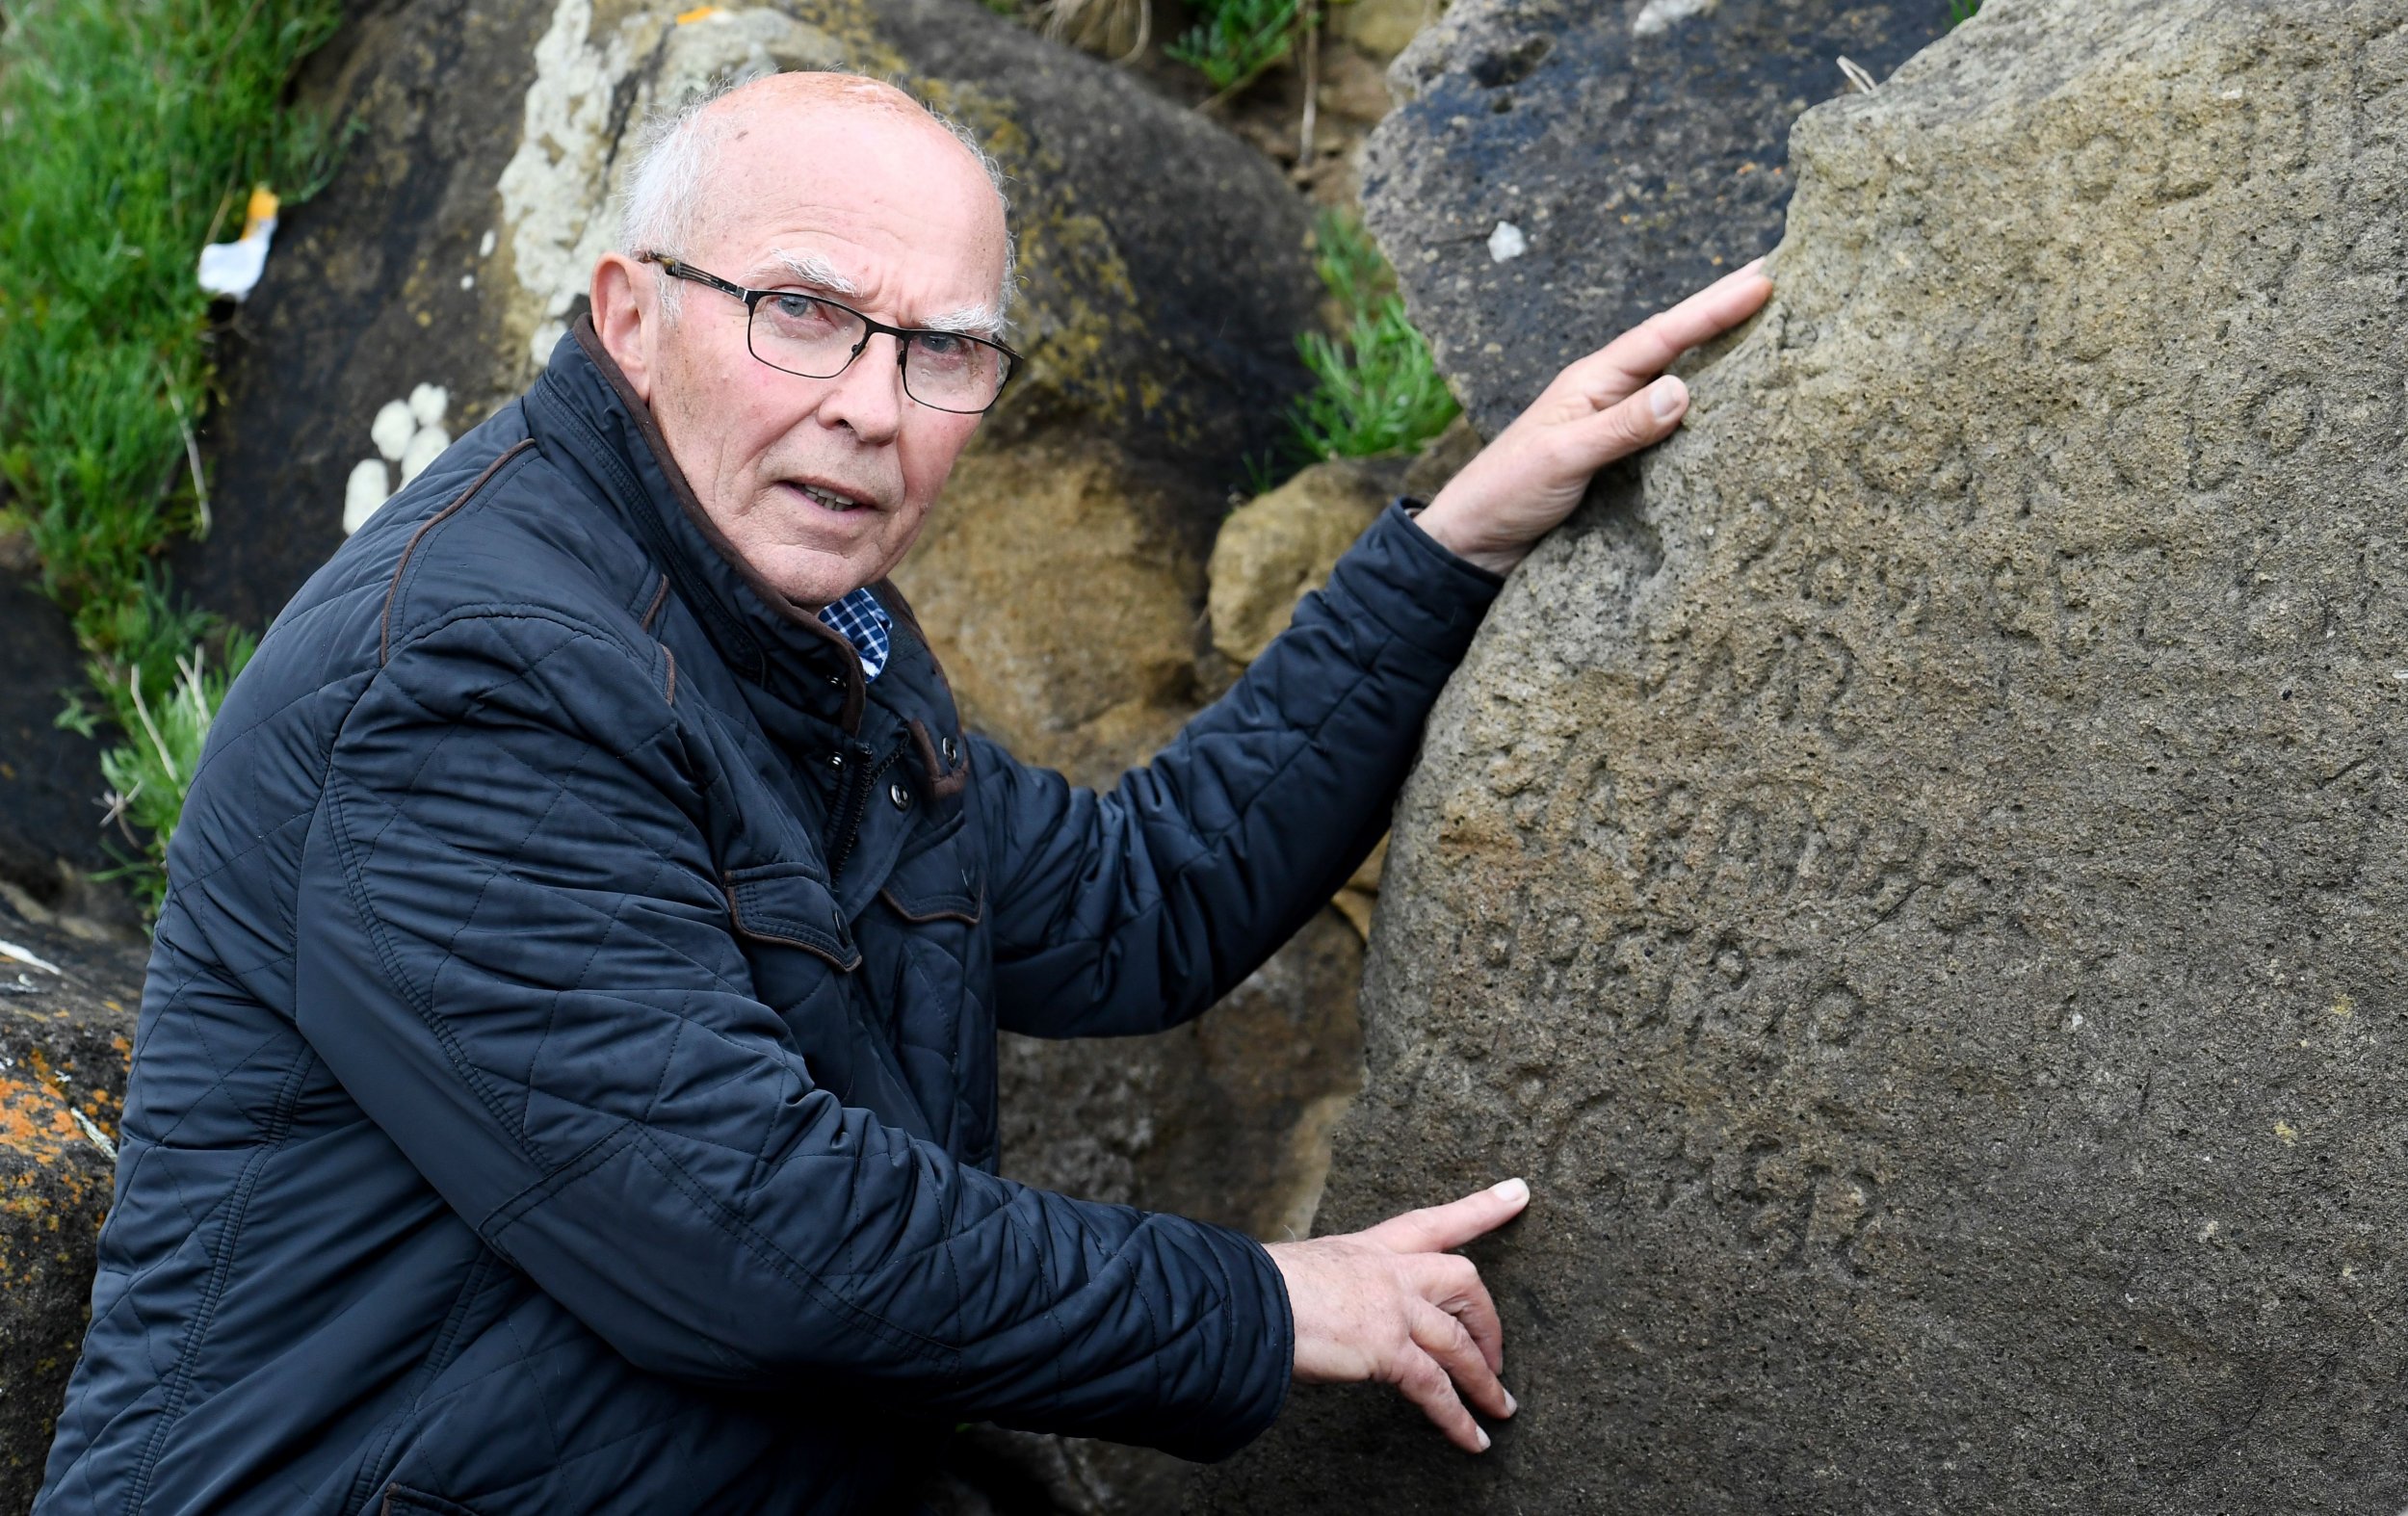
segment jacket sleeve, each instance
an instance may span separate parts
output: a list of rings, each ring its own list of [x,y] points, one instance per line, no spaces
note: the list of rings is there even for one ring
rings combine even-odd
[[[1382,835],[1430,707],[1504,581],[1449,554],[1396,506],[1379,518],[1228,693],[1195,718],[1154,761],[1104,794],[1070,787],[1060,775],[1020,765],[989,743],[976,751],[991,844],[998,1021],[1008,1031],[1058,1037],[1154,1032],[1201,1013],[1263,962],[1336,892]]]
[[[704,840],[700,797],[714,781],[673,717],[663,658],[548,613],[468,615],[400,645],[365,687],[335,742],[305,848],[297,928],[298,1026],[345,1087],[484,1241],[641,1369],[692,1381],[811,1387],[927,1414],[1147,1443],[1192,1458],[1241,1447],[1277,1416],[1292,1368],[1292,1320],[1277,1269],[1252,1241],[1213,1226],[1046,1193],[965,1167],[817,1087],[774,1010],[755,999]]]

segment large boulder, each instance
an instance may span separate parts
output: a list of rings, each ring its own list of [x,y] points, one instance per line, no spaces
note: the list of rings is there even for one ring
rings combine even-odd
[[[2147,1513],[2398,1510],[2408,1500],[2408,1339],[2401,1336],[2408,1035],[2408,771],[2398,740],[2408,689],[2408,542],[2400,532],[2408,3],[2392,0],[1998,0],[1879,89],[1810,111],[1790,141],[1798,184],[1767,313],[1702,374],[1687,429],[1638,468],[1617,473],[1510,584],[1440,707],[1403,799],[1363,1001],[1370,1084],[1342,1127],[1320,1227],[1343,1230],[1515,1173],[1535,1187],[1530,1214],[1475,1253],[1498,1294],[1521,1412],[1480,1459],[1454,1453],[1387,1391],[1300,1392],[1281,1427],[1196,1490],[1202,1511]]]
[[[0,1510],[25,1510],[39,1484],[57,1414],[87,1324],[98,1228],[113,1198],[115,1143],[142,980],[142,957],[135,947],[61,930],[62,922],[36,907],[31,917],[0,902]]]
[[[1368,223],[1397,268],[1409,309],[1479,431],[1493,437],[1564,364],[1775,244],[1793,186],[1784,143],[1800,112],[1849,88],[1841,58],[1878,79],[1949,25],[1945,0],[1459,0],[1397,60],[1388,77],[1402,102],[1371,137],[1362,189]]]

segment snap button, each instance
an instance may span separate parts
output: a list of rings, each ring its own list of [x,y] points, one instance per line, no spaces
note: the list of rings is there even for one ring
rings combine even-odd
[[[898,781],[890,784],[889,798],[898,810],[907,809],[910,803],[910,791],[902,783]]]
[[[844,755],[840,752],[829,754],[828,763],[831,768],[841,770],[844,766]]]
[[[950,736],[944,736],[940,744],[942,754],[949,767],[957,762],[958,750],[955,740]]]

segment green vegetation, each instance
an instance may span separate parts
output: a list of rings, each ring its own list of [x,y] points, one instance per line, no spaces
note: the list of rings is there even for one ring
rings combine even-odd
[[[209,299],[195,281],[199,247],[239,232],[249,186],[269,183],[289,204],[312,195],[329,177],[337,144],[324,120],[280,106],[292,71],[338,24],[338,0],[0,0],[0,535],[24,534],[39,562],[41,588],[66,611],[85,653],[98,711],[72,697],[61,723],[93,733],[104,716],[122,740],[102,760],[119,820],[147,828],[125,868],[154,904],[165,885],[161,862],[210,714],[248,647],[174,598],[159,559],[175,532],[206,532],[209,514],[195,431],[209,390]]]
[[[1297,339],[1301,355],[1320,382],[1297,403],[1292,419],[1296,441],[1311,458],[1363,457],[1416,448],[1441,431],[1459,411],[1437,370],[1426,343],[1407,318],[1392,271],[1358,222],[1333,212],[1324,212],[1316,224],[1317,269],[1334,299],[1349,319],[1346,335],[1336,338],[1310,332]]]
[[[1947,0],[1950,27],[1972,19],[1979,11],[1982,0]]]
[[[1289,54],[1299,22],[1299,0],[1193,0],[1198,21],[1177,40],[1164,47],[1165,56],[1198,69],[1216,91],[1230,93],[1243,87]]]

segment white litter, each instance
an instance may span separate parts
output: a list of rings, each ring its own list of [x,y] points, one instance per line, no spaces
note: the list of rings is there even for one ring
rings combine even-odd
[[[343,528],[347,536],[354,533],[370,519],[391,494],[386,461],[381,458],[367,458],[356,465],[347,480],[344,504]]]
[[[400,463],[400,480],[405,486],[436,458],[450,446],[451,440],[445,429],[438,425],[431,425],[420,430],[409,441]]]
[[[1500,221],[1487,241],[1487,248],[1492,261],[1500,264],[1519,257],[1528,251],[1528,239],[1519,227],[1508,222]]]
[[[243,235],[234,242],[203,246],[197,264],[197,281],[209,293],[244,301],[262,277],[277,218],[278,198],[263,185],[250,192]]]
[[[421,427],[435,427],[444,421],[448,405],[448,392],[444,387],[431,383],[421,383],[413,387],[407,399],[407,407],[414,421]]]
[[[401,461],[418,424],[406,401],[393,400],[381,406],[371,423],[370,435],[377,450],[387,461]]]
[[[0,957],[6,957],[55,975],[60,975],[62,971],[54,965],[17,945],[5,941],[0,941]]]
[[[86,1137],[114,1163],[118,1157],[117,1148],[105,1134],[80,1110],[70,1103],[68,1107],[69,1112]]]

